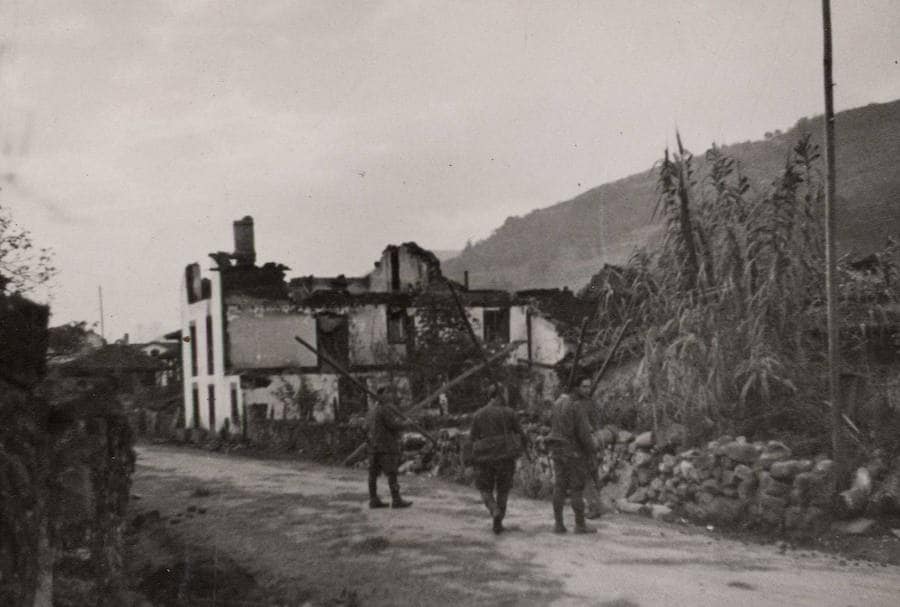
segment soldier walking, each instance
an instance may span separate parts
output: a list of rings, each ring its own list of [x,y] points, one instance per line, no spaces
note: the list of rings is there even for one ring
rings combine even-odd
[[[593,481],[593,474],[597,468],[596,452],[597,446],[592,443],[592,448],[587,462],[590,482],[586,482],[583,496],[586,503],[586,519],[593,519],[601,518],[603,510],[599,488]],[[589,421],[592,437],[600,426],[599,412],[593,401],[591,393],[592,383],[590,379],[585,378],[580,383],[574,396],[574,403],[584,411]]]
[[[554,472],[553,508],[555,524],[554,533],[566,533],[563,514],[566,497],[570,498],[571,506],[575,516],[575,532],[580,534],[595,533],[596,529],[588,526],[585,521],[585,505],[583,497],[583,490],[590,475],[589,467],[593,459],[594,448],[589,417],[582,403],[567,396],[563,395],[554,403],[551,420],[551,432],[548,442],[550,446]]]
[[[377,479],[383,472],[387,478],[392,499],[390,505],[394,508],[406,508],[413,504],[401,498],[398,477],[398,471],[401,457],[400,436],[405,424],[392,408],[379,400],[369,412],[367,418],[368,426],[369,466],[368,476],[369,504],[370,508],[385,508],[389,505],[381,500],[377,493]],[[385,388],[380,388],[378,392],[379,398],[386,398]]]
[[[476,470],[476,487],[480,492],[485,505],[492,516],[494,533],[498,534],[504,531],[502,523],[506,513],[508,496],[512,486],[517,459],[527,447],[528,440],[514,411],[503,404],[497,384],[492,384],[488,390],[489,401],[474,414],[470,435],[472,443],[472,457]]]

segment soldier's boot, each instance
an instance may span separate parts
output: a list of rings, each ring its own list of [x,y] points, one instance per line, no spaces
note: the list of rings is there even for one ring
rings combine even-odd
[[[370,474],[368,485],[369,491],[369,507],[373,509],[380,508],[384,508],[388,507],[388,504],[382,501],[377,494],[377,476],[373,478]]]
[[[497,502],[499,509],[500,518],[501,522],[505,517],[507,510],[508,497],[508,493],[498,491],[497,498]]]
[[[564,524],[563,515],[564,505],[564,501],[559,501],[554,497],[553,505],[554,521],[555,521],[554,528],[554,533],[561,534],[566,533],[567,529]]]
[[[406,508],[411,506],[412,502],[403,499],[400,494],[399,485],[395,474],[389,478],[390,489],[392,497],[391,506],[393,508]]]
[[[585,514],[583,505],[579,508],[573,507],[575,515],[575,524],[574,533],[579,534],[590,534],[597,533],[596,528],[587,525],[585,521]]]
[[[496,503],[496,508],[493,514],[493,531],[495,534],[499,534],[505,531],[502,522],[505,515],[506,503],[506,496],[499,492],[498,493]]]
[[[499,514],[499,509],[498,505],[495,500],[493,493],[489,491],[481,491],[480,493],[484,504],[488,510],[492,518],[496,518]]]

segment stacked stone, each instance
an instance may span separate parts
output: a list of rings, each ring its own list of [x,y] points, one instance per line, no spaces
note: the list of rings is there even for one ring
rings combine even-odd
[[[781,530],[807,532],[818,530],[827,520],[833,497],[834,477],[833,463],[823,456],[814,460],[793,458],[790,449],[780,441],[748,442],[742,437],[725,436],[708,444],[705,449],[690,449],[677,454],[663,453],[649,433],[642,433],[624,447],[619,442],[606,452],[601,468],[614,483],[608,491],[604,490],[620,511],[645,513],[664,518],[678,511],[694,521],[731,525],[741,522],[753,526]]]
[[[857,471],[852,488],[836,496],[834,463],[823,455],[815,458],[795,458],[790,448],[780,441],[751,442],[742,437],[723,436],[701,448],[681,449],[687,432],[683,426],[674,425],[657,438],[651,431],[637,434],[612,426],[603,427],[596,432],[598,475],[602,486],[601,497],[607,508],[665,519],[684,517],[697,522],[729,526],[739,525],[800,534],[816,533],[835,515],[855,516],[875,507],[881,512],[900,512],[900,457],[891,465],[869,465]],[[431,448],[420,435],[411,432],[405,439],[405,472],[424,472],[470,482],[459,456],[467,433],[457,428],[444,428],[439,431],[437,448]],[[552,494],[553,470],[546,439],[550,430],[545,424],[524,422],[523,426],[530,439],[529,457],[520,458],[516,476],[516,486],[528,497],[545,498]]]

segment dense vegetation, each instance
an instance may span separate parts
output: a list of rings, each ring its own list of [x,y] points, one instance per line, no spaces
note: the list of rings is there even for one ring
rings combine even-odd
[[[487,239],[466,247],[459,257],[442,263],[446,275],[461,281],[463,270],[469,270],[472,284],[480,288],[582,287],[603,263],[624,263],[635,249],[661,230],[660,222],[652,220],[656,196],[656,171],[648,171],[592,189],[571,200],[534,211],[523,217],[511,217]],[[839,113],[836,118],[837,154],[837,185],[840,204],[838,243],[842,252],[858,257],[872,252],[881,246],[887,236],[900,234],[900,213],[896,210],[900,195],[900,175],[894,165],[900,154],[900,101],[876,104]],[[811,145],[821,145],[822,118],[802,119],[786,133],[768,133],[765,140],[723,146],[719,151],[739,164],[751,191],[759,193],[766,189],[773,175],[783,167],[785,157],[800,138],[809,133]],[[696,170],[707,170],[705,158],[697,158]]]
[[[804,444],[812,452],[827,447],[830,428],[827,387],[822,175],[819,170],[819,150],[808,135],[800,137],[787,152],[766,189],[756,190],[739,164],[722,149],[713,147],[699,163],[680,143],[673,154],[666,153],[657,171],[658,214],[663,224],[662,238],[638,249],[624,268],[604,268],[581,294],[599,299],[605,325],[599,340],[610,341],[615,330],[627,317],[635,323],[630,353],[640,360],[636,393],[628,395],[648,404],[640,413],[647,425],[672,420],[685,423],[698,440],[723,430],[758,438],[790,435],[794,444]],[[859,447],[896,446],[896,437],[884,432],[899,416],[890,403],[889,366],[896,363],[900,318],[889,314],[900,299],[895,244],[889,239],[882,250],[863,265],[840,261],[838,280],[844,378],[859,379],[865,390],[850,395],[848,434]]]

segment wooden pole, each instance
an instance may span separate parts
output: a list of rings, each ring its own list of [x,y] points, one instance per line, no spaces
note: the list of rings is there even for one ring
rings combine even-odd
[[[823,26],[823,59],[824,77],[825,123],[824,129],[826,169],[825,214],[827,326],[828,332],[828,356],[829,396],[831,404],[832,456],[835,462],[840,483],[845,472],[843,468],[842,439],[842,409],[839,380],[839,336],[838,319],[836,315],[835,287],[836,271],[836,245],[835,241],[836,213],[835,151],[832,65],[832,33],[830,0],[822,0]]]
[[[99,309],[100,317],[101,338],[105,339],[105,319],[104,314],[103,303],[102,286],[98,286]]]

